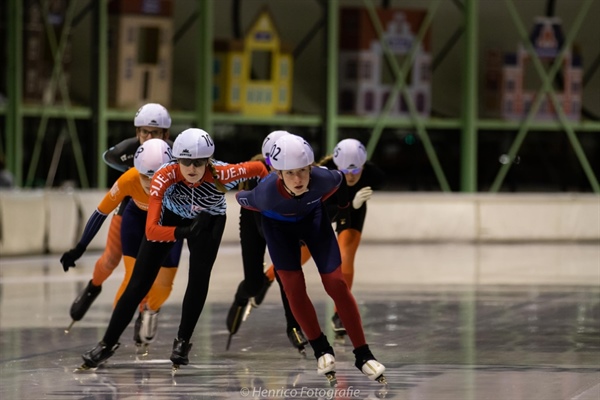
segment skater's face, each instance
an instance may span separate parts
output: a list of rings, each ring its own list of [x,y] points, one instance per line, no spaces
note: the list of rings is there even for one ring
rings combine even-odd
[[[153,127],[149,126],[144,126],[136,128],[136,135],[141,145],[148,140],[153,138],[157,138],[165,140],[167,137],[166,130],[162,128]]]
[[[150,189],[151,183],[152,178],[146,175],[142,174],[139,175],[141,185],[145,192],[148,194],[150,193]]]
[[[288,192],[293,195],[297,196],[302,194],[308,191],[308,185],[310,181],[310,176],[311,166],[301,168],[297,169],[280,171],[278,172],[279,176],[283,181],[285,187]]]
[[[360,179],[362,175],[363,168],[357,168],[355,169],[346,169],[340,170],[344,175],[348,186],[354,186]]]
[[[203,158],[204,159],[178,159],[180,170],[185,179],[190,183],[194,184],[201,180],[205,173],[207,165],[207,159]]]

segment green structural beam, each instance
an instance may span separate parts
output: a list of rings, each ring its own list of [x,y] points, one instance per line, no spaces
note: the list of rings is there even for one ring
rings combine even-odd
[[[478,39],[478,15],[477,0],[465,0],[465,56],[463,82],[463,92],[462,99],[463,103],[462,116],[463,126],[461,132],[461,179],[460,188],[462,192],[477,192],[477,159],[478,133],[477,129],[478,111]]]
[[[326,91],[326,111],[325,120],[326,142],[326,148],[327,154],[331,154],[338,139],[338,127],[337,123],[338,103],[337,97],[338,93],[338,54],[339,32],[338,28],[339,22],[339,0],[329,0],[327,3],[327,27],[326,31],[327,39],[327,44]]]
[[[440,3],[440,0],[435,0],[430,3],[426,16],[415,40],[401,69],[384,39],[383,28],[377,14],[374,6],[370,0],[364,0],[363,2],[368,10],[371,20],[379,38],[383,50],[387,60],[393,71],[396,81],[385,105],[374,127],[369,141],[367,147],[368,155],[372,155],[385,126],[384,119],[390,112],[393,102],[397,97],[398,93],[401,91],[418,134],[423,143],[425,151],[428,157],[442,190],[449,193],[451,190],[436,153],[425,128],[424,120],[418,113],[411,96],[406,87],[405,79],[412,64],[418,44],[421,43],[433,19],[436,10]]]
[[[8,169],[12,172],[15,178],[15,184],[22,187],[23,177],[23,125],[21,116],[22,104],[23,60],[22,44],[23,42],[23,23],[22,19],[23,9],[23,4],[21,0],[9,0],[6,6],[8,8],[7,17],[8,60],[6,77],[8,98],[7,111],[5,122],[6,130],[6,161]]]
[[[554,61],[547,74],[529,39],[528,34],[520,18],[516,8],[511,0],[504,0],[515,24],[521,40],[529,54],[535,68],[543,83],[535,98],[530,110],[522,124],[508,153],[508,160],[514,160],[525,138],[533,119],[537,113],[542,102],[548,94],[557,112],[559,120],[569,139],[587,177],[594,191],[600,194],[600,187],[594,173],[572,128],[565,116],[561,105],[558,101],[552,83],[561,66],[567,52],[574,40],[577,32],[581,26],[594,0],[586,0],[581,7],[570,31],[566,38],[561,51]],[[491,193],[498,191],[512,163],[508,162],[501,167],[490,189]]]
[[[60,38],[57,43],[56,35],[48,18],[49,8],[49,4],[48,0],[42,1],[43,17],[47,37],[54,64],[48,89],[49,95],[44,100],[44,105],[47,106],[54,103],[54,98],[57,86],[60,92],[62,105],[66,113],[67,131],[71,139],[76,163],[82,188],[89,188],[89,183],[77,132],[74,120],[67,112],[70,107],[69,91],[66,82],[62,67],[62,59],[65,48],[69,39],[70,30],[75,13],[75,8],[78,1],[73,1],[69,3],[61,33]],[[34,146],[26,182],[26,186],[33,186],[40,157],[41,150],[46,133],[47,124],[49,118],[45,107],[42,112]],[[57,145],[63,141],[57,141]]]
[[[208,132],[213,132],[212,107],[212,93],[213,79],[212,75],[213,69],[212,45],[213,41],[213,0],[197,0],[197,8],[199,12],[198,27],[198,38],[197,61],[198,67],[196,81],[196,103],[195,108],[197,115],[197,125]]]
[[[95,148],[97,164],[96,173],[97,188],[103,188],[107,187],[107,181],[108,177],[107,166],[103,161],[102,155],[108,147],[108,120],[107,116],[108,98],[108,72],[109,68],[108,53],[109,52],[108,45],[109,20],[108,13],[108,0],[94,0],[96,4],[94,29],[98,48],[97,59],[97,77],[95,93],[96,94],[94,116],[92,123],[95,125],[94,129],[97,135]]]

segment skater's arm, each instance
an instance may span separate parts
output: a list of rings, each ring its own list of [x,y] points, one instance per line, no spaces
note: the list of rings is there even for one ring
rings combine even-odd
[[[121,142],[105,151],[103,155],[103,159],[106,164],[112,168],[122,172],[126,171],[133,166],[133,158],[137,149],[140,145],[139,138],[135,137],[124,140]]]
[[[95,210],[88,220],[85,227],[83,234],[77,245],[72,249],[64,253],[61,258],[60,261],[63,266],[64,271],[67,272],[70,267],[76,267],[75,261],[79,259],[85,251],[87,247],[99,230],[107,216],[107,215]]]

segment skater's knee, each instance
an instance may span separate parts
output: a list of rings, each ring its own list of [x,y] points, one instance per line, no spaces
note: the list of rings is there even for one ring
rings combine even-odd
[[[329,273],[321,274],[321,278],[326,291],[329,295],[337,293],[342,292],[348,291],[348,286],[341,271],[341,267],[337,267],[333,272]]]

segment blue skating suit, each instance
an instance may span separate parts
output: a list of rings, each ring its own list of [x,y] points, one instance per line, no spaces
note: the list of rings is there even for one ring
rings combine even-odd
[[[254,190],[238,192],[236,196],[238,202],[242,207],[260,212],[262,216],[262,227],[270,255],[276,270],[300,270],[300,242],[305,242],[317,266],[320,273],[329,273],[341,265],[341,258],[335,235],[323,203],[328,198],[340,188],[339,197],[345,208],[348,208],[347,193],[347,187],[342,173],[336,170],[330,170],[313,166],[307,192],[299,196],[292,196],[285,189],[282,181],[276,173],[270,173]]]

